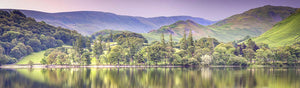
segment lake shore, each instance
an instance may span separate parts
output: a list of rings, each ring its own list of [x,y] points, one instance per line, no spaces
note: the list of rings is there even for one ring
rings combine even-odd
[[[27,65],[4,65],[0,66],[0,68],[5,68],[3,69],[8,68],[120,68],[118,67],[123,68],[131,68],[135,67],[133,68],[137,67],[135,68],[142,67],[183,67],[185,66],[180,66],[176,65],[178,66],[172,65],[162,66],[156,65],[158,66],[152,65],[31,65],[33,66]]]
[[[0,68],[4,69],[8,69],[13,68],[11,69],[18,68],[140,68],[155,67],[153,68],[162,67],[162,68],[166,67],[170,68],[175,67],[211,67],[215,68],[224,67],[276,67],[278,66],[264,65],[253,65],[247,66],[231,65],[219,65],[203,66],[190,66],[174,65],[31,65],[33,66],[27,65],[19,65],[14,64],[10,65],[4,65],[0,66]],[[289,66],[281,66],[284,67],[291,67]],[[293,67],[300,67],[298,66],[290,66]]]

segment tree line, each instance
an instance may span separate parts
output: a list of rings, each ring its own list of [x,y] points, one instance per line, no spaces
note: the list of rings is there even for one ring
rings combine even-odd
[[[226,43],[219,42],[217,39],[209,37],[205,37],[194,41],[191,30],[189,31],[188,36],[184,32],[183,38],[178,42],[172,41],[172,34],[169,35],[169,41],[165,41],[165,35],[161,33],[161,41],[156,41],[149,43],[147,41],[142,35],[135,33],[130,32],[116,33],[115,34],[111,33],[107,36],[98,35],[94,40],[88,37],[78,37],[74,43],[72,48],[66,49],[55,49],[56,51],[46,55],[44,59],[44,64],[55,64],[90,65],[93,58],[96,60],[96,64],[101,65],[182,65],[186,66],[197,65],[238,65],[245,66],[253,64],[270,65],[295,65],[299,63],[300,51],[300,42],[296,43],[290,46],[287,46],[275,48],[271,48],[266,44],[257,44],[250,39],[241,43],[232,42]],[[66,62],[59,63],[64,60]],[[55,60],[57,61],[50,61]]]

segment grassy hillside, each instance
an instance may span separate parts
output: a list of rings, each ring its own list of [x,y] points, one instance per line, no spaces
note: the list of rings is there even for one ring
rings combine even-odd
[[[297,10],[297,12],[286,19],[278,23],[271,29],[266,32],[258,37],[254,39],[257,43],[264,43],[268,44],[272,47],[282,46],[286,45],[290,45],[294,43],[295,42],[300,40],[300,10]]]
[[[43,51],[36,52],[29,54],[31,55],[26,56],[23,58],[18,62],[15,64],[29,64],[27,63],[31,60],[34,64],[40,64],[40,62],[43,58],[44,56],[45,50]]]
[[[230,17],[220,21],[214,24],[209,26],[209,28],[210,28],[217,32],[216,38],[221,39],[220,41],[227,41],[238,40],[243,38],[248,35],[252,37],[258,36],[270,29],[278,22],[281,21],[291,15],[291,13],[295,12],[296,8],[287,7],[279,6],[272,6],[269,5],[261,7],[252,9],[240,14],[234,15]]]

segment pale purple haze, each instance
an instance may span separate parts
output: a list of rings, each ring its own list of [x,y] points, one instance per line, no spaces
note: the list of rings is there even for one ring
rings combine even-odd
[[[96,11],[109,12],[121,15],[140,16],[145,17],[168,16],[173,16],[184,15],[203,18],[211,20],[221,20],[232,15],[236,14],[241,13],[250,9],[266,5],[284,6],[288,6],[298,8],[300,8],[300,0],[0,0],[0,9],[19,9],[34,10],[46,12],[57,12],[80,11]]]

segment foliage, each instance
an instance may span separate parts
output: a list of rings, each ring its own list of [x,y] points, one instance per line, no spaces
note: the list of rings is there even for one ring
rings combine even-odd
[[[201,64],[206,66],[211,64],[211,63],[213,59],[210,55],[205,55],[201,56]]]
[[[0,46],[4,48],[4,53],[5,57],[13,57],[19,60],[20,59],[25,56],[31,54],[32,52],[36,52],[50,48],[61,46],[64,44],[72,45],[72,43],[75,39],[76,37],[81,36],[80,34],[75,31],[70,30],[59,27],[56,27],[49,25],[42,21],[43,22],[38,22],[34,19],[29,17],[26,17],[22,12],[17,10],[14,10],[10,12],[4,11],[0,11]],[[10,60],[9,63],[11,63]]]
[[[232,57],[228,60],[228,64],[231,65],[240,65],[244,66],[247,65],[247,61],[244,57],[240,56],[233,56],[235,57]]]

